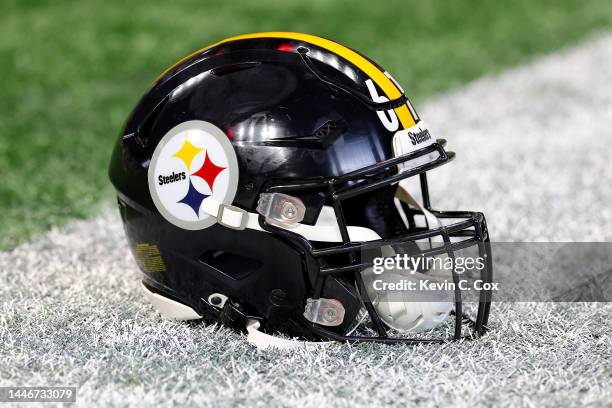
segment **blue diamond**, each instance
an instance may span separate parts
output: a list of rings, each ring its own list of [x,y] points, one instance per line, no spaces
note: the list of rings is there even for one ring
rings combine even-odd
[[[194,211],[197,217],[199,218],[199,209],[203,200],[210,196],[201,193],[195,188],[189,179],[189,188],[187,193],[185,197],[178,201],[178,203],[182,203],[190,206]]]

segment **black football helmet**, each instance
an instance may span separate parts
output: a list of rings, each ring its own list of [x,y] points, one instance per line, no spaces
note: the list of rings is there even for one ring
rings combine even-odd
[[[451,291],[452,298],[376,289],[372,269],[376,256],[443,257],[454,261],[457,251],[473,248],[485,262],[477,277],[483,282],[492,282],[491,246],[483,213],[431,209],[426,172],[453,160],[454,153],[445,150],[446,140],[433,138],[395,80],[378,65],[354,50],[330,40],[306,34],[273,32],[245,35],[227,39],[191,54],[171,67],[156,80],[132,112],[114,149],[109,170],[131,251],[144,274],[143,287],[146,295],[165,317],[219,323],[249,333],[249,340],[260,346],[292,346],[292,341],[270,336],[276,332],[306,340],[409,342],[438,342],[485,333],[490,307],[490,291],[481,290],[470,317],[458,284]],[[453,266],[445,277],[426,268],[408,271],[411,278],[456,282],[461,278]],[[412,335],[454,321],[451,336]],[[386,276],[393,281],[406,275],[396,270]],[[411,180],[416,182],[417,191],[410,191]]]

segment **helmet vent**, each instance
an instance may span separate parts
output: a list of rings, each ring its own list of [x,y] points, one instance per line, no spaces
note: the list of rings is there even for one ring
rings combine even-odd
[[[257,259],[238,254],[225,251],[215,250],[208,250],[199,257],[200,262],[235,280],[240,280],[245,278],[262,267],[263,263]]]
[[[257,62],[246,62],[242,63],[232,64],[222,66],[212,69],[211,73],[216,76],[219,77],[253,68],[260,63]]]
[[[334,130],[338,128],[337,124],[335,122],[331,121],[327,121],[314,132],[313,135],[315,137],[321,139],[325,138],[331,134]]]

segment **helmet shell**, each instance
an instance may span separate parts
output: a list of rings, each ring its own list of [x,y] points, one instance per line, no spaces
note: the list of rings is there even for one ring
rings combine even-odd
[[[200,230],[185,230],[165,220],[157,210],[148,187],[147,176],[151,159],[161,139],[176,125],[193,120],[211,123],[223,131],[235,150],[238,166],[238,187],[232,205],[254,213],[259,195],[270,182],[298,180],[326,180],[392,158],[393,129],[389,129],[388,122],[394,115],[397,128],[410,127],[418,118],[409,104],[385,112],[376,111],[362,101],[375,93],[380,101],[399,97],[402,91],[381,68],[355,51],[320,37],[291,33],[264,33],[229,39],[199,51],[183,59],[163,73],[140,100],[130,115],[113,151],[109,170],[110,178],[117,191],[120,210],[129,243],[148,284],[167,296],[190,306],[207,319],[218,320],[217,312],[205,302],[210,293],[221,293],[244,305],[248,312],[265,318],[269,325],[295,335],[310,336],[300,322],[304,304],[314,282],[309,266],[314,262],[294,241],[268,233],[250,230],[236,231],[217,224]],[[362,306],[353,286],[339,278],[329,278],[322,293],[341,301],[346,309],[345,324],[335,329],[345,333]],[[300,197],[306,205],[305,224],[313,224],[326,200],[326,191],[312,190]],[[155,248],[162,265],[153,269],[143,248]]]

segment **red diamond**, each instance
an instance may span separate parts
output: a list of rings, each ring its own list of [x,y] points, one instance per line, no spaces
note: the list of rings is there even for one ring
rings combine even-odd
[[[214,164],[210,159],[206,150],[204,162],[201,167],[197,171],[192,174],[192,176],[196,176],[202,178],[209,186],[212,192],[214,182],[219,173],[226,169],[225,167],[220,167]]]

